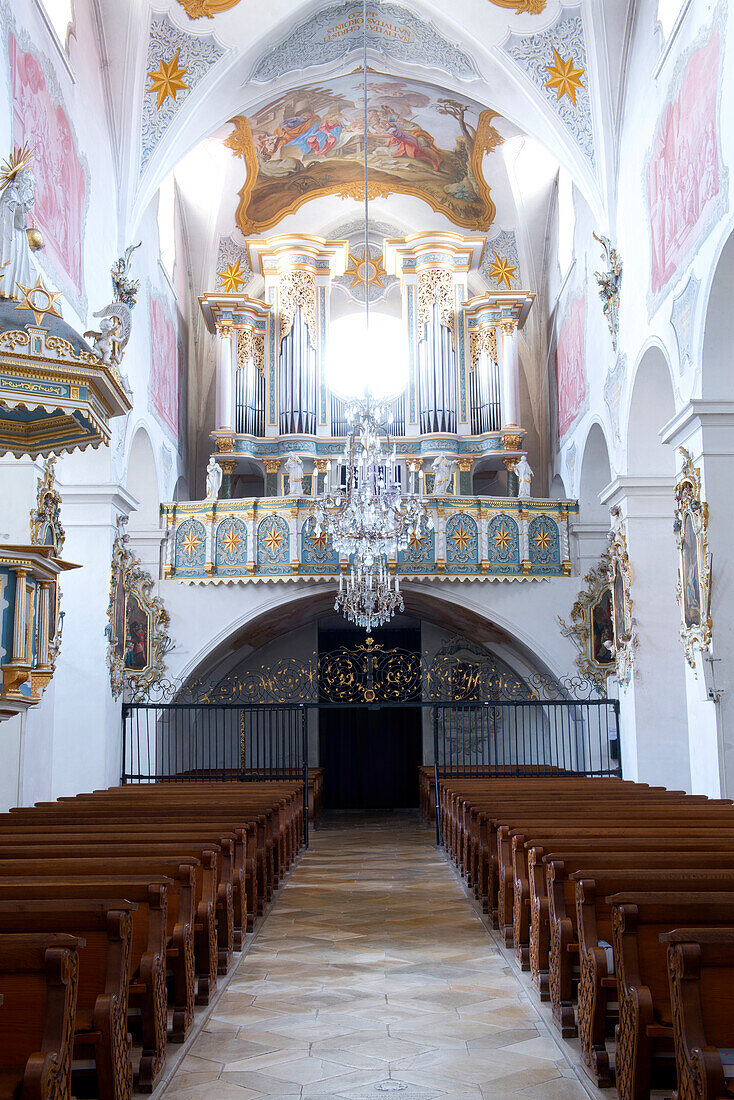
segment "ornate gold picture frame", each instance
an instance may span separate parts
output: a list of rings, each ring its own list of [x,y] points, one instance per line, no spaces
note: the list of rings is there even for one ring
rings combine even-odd
[[[711,556],[708,549],[708,506],[701,498],[701,485],[700,470],[694,466],[690,455],[682,446],[679,451],[683,458],[683,467],[675,489],[674,532],[678,549],[678,572],[676,592],[681,614],[681,637],[688,663],[695,671],[697,650],[707,651],[712,637],[712,621],[710,611],[711,583]]]
[[[108,661],[113,697],[118,698],[124,691],[132,701],[140,701],[146,698],[152,686],[160,682],[165,672],[165,655],[171,645],[166,629],[170,620],[161,600],[153,595],[154,581],[149,573],[140,568],[140,563],[127,546],[128,538],[118,517],[118,535],[113,546],[112,565],[108,611]]]
[[[585,588],[580,592],[571,610],[569,623],[559,617],[559,624],[563,635],[573,641],[579,651],[576,664],[582,677],[593,682],[599,695],[607,695],[607,677],[616,671],[614,632],[614,611],[612,585],[610,581],[610,555],[605,552],[598,565],[589,570],[584,579]]]
[[[608,572],[608,580],[611,587],[612,609],[613,642],[616,665],[617,679],[620,685],[625,687],[629,684],[632,673],[637,639],[632,611],[633,605],[631,594],[631,573],[625,529],[618,508],[612,508],[613,528],[610,532],[608,554],[609,561]]]

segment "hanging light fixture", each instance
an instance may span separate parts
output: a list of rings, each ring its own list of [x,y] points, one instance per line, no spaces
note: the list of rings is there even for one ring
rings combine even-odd
[[[390,441],[391,414],[389,408],[375,401],[367,388],[364,398],[351,402],[346,411],[350,431],[343,454],[345,473],[343,486],[340,472],[328,462],[324,493],[314,501],[310,513],[315,537],[325,533],[338,553],[350,559],[348,575],[341,577],[334,608],[342,611],[348,620],[368,630],[383,624],[404,608],[398,577],[391,572],[389,562],[413,540],[420,540],[435,524],[423,501],[423,479],[420,475],[420,494],[416,495],[415,475],[406,497],[396,473],[396,453]],[[369,256],[367,10],[363,0],[364,142],[364,257]],[[370,281],[365,273],[365,342],[369,349],[369,309]]]

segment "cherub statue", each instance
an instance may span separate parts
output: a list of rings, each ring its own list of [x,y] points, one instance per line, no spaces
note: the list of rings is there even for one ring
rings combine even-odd
[[[451,483],[455,461],[442,453],[432,462],[432,469],[434,473],[434,478],[433,495],[445,495],[451,493]]]
[[[223,471],[220,464],[212,454],[209,460],[206,473],[206,500],[217,500],[222,483],[223,477]]]
[[[289,479],[289,496],[298,496],[303,495],[303,464],[301,460],[294,452],[290,452],[284,465],[284,469]]]
[[[524,454],[515,466],[515,472],[519,481],[519,487],[518,496],[521,498],[530,498],[530,488],[533,472]]]
[[[16,298],[18,285],[31,286],[33,267],[27,218],[35,203],[35,177],[31,169],[32,153],[27,145],[20,149],[16,149],[11,157],[0,167],[0,276],[0,296],[6,298]],[[37,235],[33,238],[40,242],[40,233],[32,230]],[[35,248],[42,247],[37,242]]]
[[[90,330],[84,333],[84,338],[92,340],[93,350],[105,365],[117,365],[120,359],[120,345],[121,329],[119,319],[113,315],[101,316],[99,331]]]

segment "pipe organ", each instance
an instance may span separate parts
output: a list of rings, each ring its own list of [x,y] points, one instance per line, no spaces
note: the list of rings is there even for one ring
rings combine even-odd
[[[340,454],[347,429],[345,400],[327,388],[324,368],[329,329],[330,292],[333,280],[343,275],[348,261],[348,242],[301,236],[282,235],[248,242],[248,257],[264,286],[261,298],[221,293],[203,294],[199,300],[209,330],[216,338],[216,422],[212,436],[224,476],[221,496],[231,497],[236,472],[262,470],[266,495],[280,496],[289,490],[283,467],[289,454],[297,454],[304,466],[303,489],[321,484],[326,463]],[[533,303],[532,294],[492,291],[470,298],[469,275],[480,268],[485,239],[435,231],[385,241],[383,260],[387,272],[399,278],[409,361],[408,386],[391,400],[392,430],[403,483],[423,468],[427,491],[432,483],[431,463],[441,453],[455,463],[455,492],[470,496],[473,468],[507,469],[508,496],[518,492],[513,469],[521,454],[525,433],[520,423],[518,336]]]

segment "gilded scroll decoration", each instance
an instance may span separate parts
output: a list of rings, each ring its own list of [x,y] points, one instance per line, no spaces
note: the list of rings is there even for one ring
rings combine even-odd
[[[316,322],[316,294],[315,277],[312,271],[301,270],[283,272],[279,279],[279,297],[280,337],[281,341],[290,333],[297,310],[300,306],[303,318],[307,326],[312,345],[316,346],[317,327]]]
[[[519,14],[541,14],[546,8],[547,0],[490,0],[496,6],[512,10]]]
[[[417,304],[417,323],[419,333],[424,334],[434,305],[439,306],[440,323],[451,330],[453,336],[455,315],[454,302],[454,280],[452,271],[447,268],[435,267],[418,273]]]
[[[708,547],[708,506],[701,498],[701,483],[700,470],[693,465],[691,456],[682,446],[679,451],[683,459],[683,468],[675,489],[675,507],[673,528],[678,549],[678,574],[676,592],[681,614],[681,637],[688,663],[695,671],[697,650],[707,652],[712,636],[712,621],[710,611],[711,585],[711,557]]]
[[[627,546],[626,533],[619,508],[612,508],[613,527],[609,537],[609,570],[608,577],[612,590],[612,613],[614,654],[616,661],[617,679],[621,686],[628,686],[633,671],[634,655],[638,641],[632,612],[633,604],[631,593],[631,571]]]
[[[118,533],[113,546],[107,633],[108,637],[108,664],[113,695],[116,699],[124,692],[133,701],[144,701],[153,686],[160,683],[165,673],[165,655],[171,644],[167,631],[169,616],[160,598],[153,596],[154,580],[148,572],[140,568],[140,562],[129,548],[129,538],[124,528],[126,520],[118,516]]]
[[[55,557],[60,555],[65,539],[65,532],[60,520],[61,497],[55,486],[55,472],[56,456],[50,455],[43,463],[41,476],[38,481],[36,506],[30,511],[30,536],[31,544],[52,546]]]
[[[264,339],[263,334],[257,332],[250,327],[246,326],[238,329],[237,356],[237,369],[240,370],[244,368],[249,360],[253,360],[256,368],[261,377],[264,377]]]
[[[602,247],[602,256],[606,263],[606,269],[601,272],[595,272],[594,276],[598,285],[598,291],[612,339],[613,349],[617,352],[617,347],[619,327],[619,310],[623,265],[617,249],[613,246],[609,238],[593,233],[594,238]]]
[[[610,576],[611,561],[609,552],[604,552],[598,565],[591,568],[584,578],[584,586],[571,609],[569,623],[558,617],[561,633],[572,641],[579,651],[575,661],[580,674],[594,682],[600,695],[606,696],[607,690],[607,678],[616,668],[614,644],[613,598]]]
[[[482,353],[486,352],[492,362],[496,363],[498,359],[496,326],[492,325],[487,325],[470,330],[470,372],[473,373]]]

